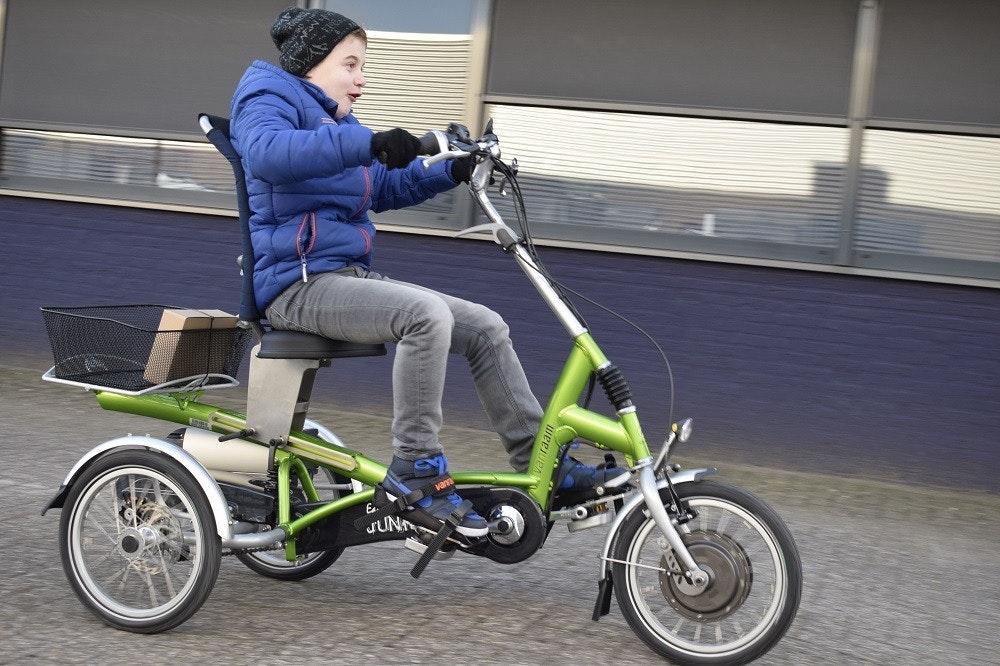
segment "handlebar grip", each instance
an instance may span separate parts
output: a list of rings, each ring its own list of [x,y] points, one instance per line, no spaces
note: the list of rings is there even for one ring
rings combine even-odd
[[[420,138],[420,146],[418,155],[436,155],[440,153],[448,151],[449,147],[447,137],[443,132],[435,130],[427,133]]]

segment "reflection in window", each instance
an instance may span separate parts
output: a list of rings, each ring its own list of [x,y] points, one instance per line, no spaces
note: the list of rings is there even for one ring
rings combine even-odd
[[[964,259],[995,261],[1000,258],[1000,138],[978,137],[876,130],[867,130],[863,144],[863,161],[872,177],[862,180],[859,192],[856,239],[857,249]]]
[[[233,192],[232,173],[227,162],[210,144],[176,141],[132,138],[74,133],[5,129],[3,135],[3,176],[11,176],[164,188],[227,192]]]
[[[518,157],[522,185],[535,218],[548,223],[629,229],[790,244],[833,246],[837,243],[848,135],[846,128],[809,126],[498,105],[489,108],[506,157]],[[566,231],[573,239],[586,241],[586,231]]]

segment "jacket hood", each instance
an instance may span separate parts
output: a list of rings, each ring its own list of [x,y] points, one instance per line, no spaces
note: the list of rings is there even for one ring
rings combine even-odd
[[[333,117],[336,117],[336,111],[339,106],[336,101],[328,97],[322,89],[310,81],[292,74],[270,62],[262,60],[255,60],[251,64],[240,83],[239,87],[242,88],[244,83],[250,83],[256,80],[262,90],[268,90],[274,87],[274,81],[270,77],[277,75],[293,86],[301,86],[308,95],[315,99],[317,103]]]

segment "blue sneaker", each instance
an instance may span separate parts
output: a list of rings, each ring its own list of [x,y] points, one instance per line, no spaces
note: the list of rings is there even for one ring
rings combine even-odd
[[[630,479],[630,473],[628,469],[608,464],[602,464],[596,467],[587,465],[572,457],[566,457],[559,469],[556,484],[557,491],[583,491],[592,489],[599,486],[606,488],[615,488],[623,485]]]
[[[411,505],[413,510],[422,512],[443,523],[462,505],[463,500],[454,490],[455,485],[447,470],[447,462],[443,453],[431,457],[412,461],[404,460],[394,456],[386,477],[380,485],[392,501],[423,489],[428,494]],[[485,536],[488,532],[488,522],[470,509],[462,518],[455,530],[464,536],[473,537]]]

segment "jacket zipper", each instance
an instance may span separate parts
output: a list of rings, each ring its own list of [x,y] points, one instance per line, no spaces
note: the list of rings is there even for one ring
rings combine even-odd
[[[366,190],[361,204],[355,212],[351,216],[352,219],[356,217],[366,209],[372,190],[372,185],[370,173],[368,167],[362,167],[366,185]],[[364,238],[365,244],[365,254],[371,253],[372,244],[371,235],[363,228],[357,227]]]
[[[301,262],[302,279],[303,283],[308,282],[307,261],[306,257],[313,248],[316,241],[316,216],[314,212],[309,212],[304,215],[296,239],[296,249]],[[303,249],[302,244],[303,233],[307,231],[308,226],[309,241],[307,247]]]

